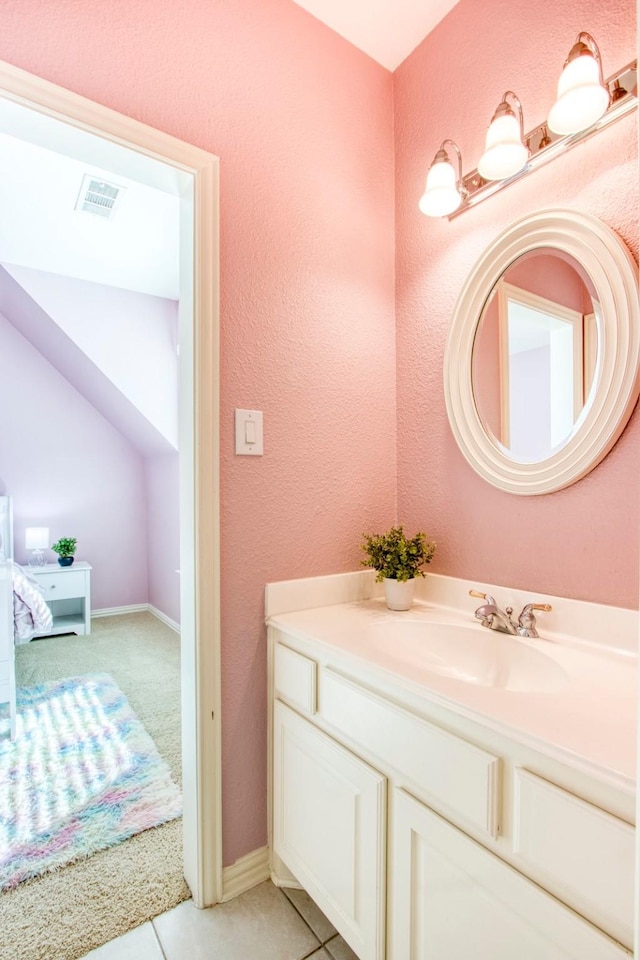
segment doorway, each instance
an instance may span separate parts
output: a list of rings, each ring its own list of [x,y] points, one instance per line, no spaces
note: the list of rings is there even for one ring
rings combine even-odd
[[[0,66],[0,96],[66,125],[67,132],[86,131],[102,139],[104,144],[127,148],[137,155],[141,165],[150,157],[171,167],[179,186],[180,212],[179,408],[180,428],[180,563],[182,738],[184,807],[183,822],[185,876],[197,907],[212,905],[221,898],[220,678],[219,499],[219,449],[218,184],[218,158],[195,147],[2,62]]]

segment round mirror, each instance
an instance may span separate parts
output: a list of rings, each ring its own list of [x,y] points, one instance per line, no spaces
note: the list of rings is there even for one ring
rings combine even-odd
[[[520,494],[539,494],[559,489],[581,478],[603,458],[619,436],[633,409],[640,390],[637,281],[634,260],[620,239],[599,220],[576,212],[549,210],[524,219],[502,234],[478,261],[461,291],[452,319],[445,359],[445,394],[450,424],[463,454],[478,473],[499,488]]]

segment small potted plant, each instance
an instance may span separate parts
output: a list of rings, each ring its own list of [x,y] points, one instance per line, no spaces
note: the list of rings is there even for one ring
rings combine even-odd
[[[63,567],[72,565],[74,561],[74,556],[77,542],[77,538],[63,537],[52,544],[51,549],[58,554],[58,563]]]
[[[370,567],[377,571],[376,582],[384,582],[387,607],[392,610],[408,610],[412,604],[416,579],[426,575],[422,567],[430,562],[435,552],[436,544],[426,539],[426,534],[420,531],[412,538],[408,538],[404,533],[402,526],[397,526],[382,534],[366,535],[362,548],[367,558],[361,562],[363,566]]]

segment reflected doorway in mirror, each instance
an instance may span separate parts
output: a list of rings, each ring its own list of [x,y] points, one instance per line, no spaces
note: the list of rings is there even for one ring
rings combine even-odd
[[[478,412],[487,432],[513,459],[523,463],[536,463],[544,460],[568,441],[584,408],[589,402],[596,369],[599,307],[591,280],[580,265],[560,251],[540,249],[524,255],[508,267],[495,286],[483,310],[476,332],[473,353],[473,389]]]

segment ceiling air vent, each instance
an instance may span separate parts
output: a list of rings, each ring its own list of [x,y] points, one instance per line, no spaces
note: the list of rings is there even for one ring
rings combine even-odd
[[[75,209],[86,212],[108,219],[112,219],[118,200],[124,188],[85,174],[81,187]]]

